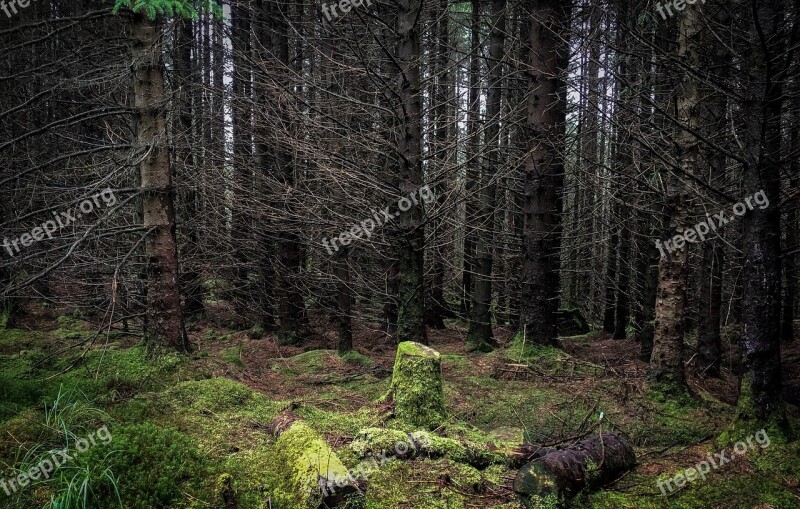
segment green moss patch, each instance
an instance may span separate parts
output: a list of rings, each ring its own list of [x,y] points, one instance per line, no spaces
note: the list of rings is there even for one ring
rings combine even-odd
[[[535,367],[537,371],[553,376],[575,376],[592,377],[605,375],[605,369],[601,366],[575,358],[557,347],[537,345],[523,339],[523,334],[520,332],[515,335],[508,348],[500,353],[501,358],[506,362],[529,365]]]

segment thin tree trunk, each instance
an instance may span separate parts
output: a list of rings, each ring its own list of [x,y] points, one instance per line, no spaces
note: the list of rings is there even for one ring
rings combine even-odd
[[[471,0],[471,23],[469,85],[467,119],[466,165],[465,202],[465,211],[463,280],[461,312],[466,315],[470,315],[472,289],[475,264],[476,207],[475,202],[479,176],[479,165],[478,154],[480,146],[479,123],[481,87],[480,82],[480,0]]]
[[[698,344],[696,361],[697,371],[709,376],[718,377],[720,373],[722,349],[720,330],[722,295],[722,272],[724,253],[721,243],[718,239],[707,239],[702,247],[701,274],[699,280],[698,305]]]
[[[282,344],[298,344],[301,340],[301,327],[305,308],[300,288],[300,279],[302,264],[300,244],[297,235],[287,226],[285,230],[280,232],[277,244],[278,258],[277,270],[280,287],[278,298],[278,313],[280,325],[277,332],[278,342]],[[289,45],[289,30],[287,18],[290,14],[290,4],[283,0],[277,3],[279,10],[273,18],[275,25],[275,48],[282,77],[287,81],[291,71],[291,64]],[[277,177],[287,190],[295,186],[295,174],[293,157],[282,145],[276,148]],[[286,219],[293,217],[290,202],[283,205]]]
[[[251,83],[250,69],[251,49],[250,37],[251,27],[251,19],[250,0],[236,0],[231,3],[231,27],[232,93],[230,106],[232,131],[232,158],[234,177],[231,238],[235,251],[234,255],[235,263],[232,300],[237,313],[237,318],[247,323],[250,298],[249,263],[250,256],[247,249],[252,243],[249,225],[254,222],[249,213],[247,194],[252,185],[253,153],[251,135],[252,120]]]
[[[177,131],[174,136],[176,140],[175,160],[177,164],[177,172],[183,167],[183,173],[190,182],[188,175],[193,175],[199,167],[195,149],[193,130],[193,114],[199,116],[201,111],[194,109],[192,103],[197,91],[196,75],[192,62],[192,50],[194,46],[193,22],[191,19],[181,19],[176,23],[175,72],[176,99],[178,106],[178,113],[176,117]],[[187,271],[185,262],[183,266],[185,271],[181,277],[182,291],[185,296],[185,312],[190,313],[202,312],[203,308],[203,298],[202,277],[195,265]],[[197,219],[199,214],[197,193],[193,187],[187,186],[181,192],[182,209],[187,219],[191,219],[192,226],[187,227],[185,233],[189,246],[196,246],[199,240]],[[185,259],[182,252],[180,259]]]
[[[469,329],[467,336],[468,350],[488,352],[496,346],[492,331],[492,272],[493,260],[492,251],[494,244],[496,193],[495,173],[499,165],[500,139],[499,141],[503,78],[502,58],[504,49],[506,5],[505,0],[492,0],[492,24],[490,36],[489,74],[490,78],[487,99],[487,123],[484,148],[486,155],[482,162],[481,192],[475,258],[475,277]]]
[[[437,329],[445,329],[443,318],[448,315],[444,293],[444,264],[442,248],[445,242],[445,228],[446,222],[443,217],[444,196],[446,191],[446,166],[448,159],[449,95],[450,85],[449,58],[449,11],[448,0],[439,0],[436,15],[436,33],[437,55],[434,61],[436,76],[436,82],[433,93],[432,122],[435,127],[434,157],[436,176],[435,194],[438,205],[437,216],[433,222],[433,247],[430,251],[431,261],[432,283],[428,308],[426,312],[426,324]]]
[[[274,303],[275,265],[276,252],[273,238],[265,230],[255,240],[259,248],[258,261],[260,280],[260,287],[258,292],[260,321],[264,330],[274,330],[276,326]],[[255,44],[253,50],[254,61],[269,61],[274,47],[272,41],[271,30],[273,21],[274,3],[270,0],[256,0],[254,22],[256,26],[254,30]],[[255,149],[254,160],[256,172],[262,178],[268,178],[276,170],[273,163],[275,151],[269,142],[271,134],[266,122],[259,120],[254,127]],[[269,77],[264,75],[259,67],[254,67],[254,102],[259,105],[268,100],[269,95],[267,85]]]
[[[350,270],[348,258],[349,250],[348,246],[343,246],[336,255],[335,270],[337,285],[337,305],[336,314],[338,345],[337,349],[339,354],[345,354],[353,349],[352,324],[351,318],[352,314],[352,291],[350,287]]]
[[[614,333],[617,290],[617,271],[620,240],[619,224],[621,224],[619,217],[620,204],[613,198],[614,202],[609,215],[609,225],[611,232],[609,238],[605,282],[605,291],[603,323],[603,331],[609,333]]]

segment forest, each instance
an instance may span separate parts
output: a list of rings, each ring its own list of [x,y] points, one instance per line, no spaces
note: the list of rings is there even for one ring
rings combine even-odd
[[[0,509],[706,509],[800,509],[800,295],[800,0],[0,0]]]

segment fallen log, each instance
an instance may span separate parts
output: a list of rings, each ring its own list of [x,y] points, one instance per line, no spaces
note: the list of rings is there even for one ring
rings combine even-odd
[[[617,479],[636,465],[636,459],[632,447],[615,434],[603,433],[583,440],[567,448],[559,450],[550,450],[543,454],[535,453],[539,456],[519,469],[514,482],[514,491],[525,499],[534,499],[541,502],[560,503],[573,497],[580,491],[586,488],[597,488]]]
[[[505,463],[506,457],[502,454],[488,449],[483,445],[467,441],[459,441],[449,438],[439,436],[424,430],[407,433],[398,430],[378,428],[368,428],[361,430],[350,445],[351,450],[360,458],[370,457],[383,459],[387,457],[393,457],[399,459],[427,458],[434,459],[445,457],[455,462],[468,464],[479,469],[483,469],[494,463]]]
[[[294,413],[285,412],[278,415],[268,427],[277,438],[277,449],[284,459],[296,503],[293,507],[301,509],[318,509],[322,507],[337,507],[345,504],[348,496],[360,490],[357,482],[323,438]]]

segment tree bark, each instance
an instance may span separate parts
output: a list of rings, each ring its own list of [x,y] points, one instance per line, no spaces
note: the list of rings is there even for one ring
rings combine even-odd
[[[699,373],[714,377],[719,377],[722,359],[721,320],[723,281],[723,271],[725,260],[724,242],[716,235],[703,243],[701,250],[701,261],[699,273],[698,312],[697,316],[698,332],[698,344],[695,368]],[[727,95],[706,83],[711,80],[724,84],[729,82],[731,74],[731,55],[727,45],[722,43],[714,34],[719,29],[715,28],[703,32],[703,46],[707,49],[706,64],[704,68],[716,68],[720,69],[702,83],[702,94],[705,98],[699,113],[703,119],[702,123],[704,135],[711,140],[726,141],[721,133],[726,133],[728,104]],[[715,147],[703,146],[704,162],[707,166],[708,183],[712,188],[725,189],[727,156]],[[719,9],[713,22],[720,27],[730,29],[732,18],[727,9]]]
[[[798,270],[798,233],[797,202],[789,203],[786,213],[786,251],[783,262],[783,272],[785,280],[785,287],[781,325],[781,341],[791,343],[794,339],[794,327],[795,305],[797,300]],[[800,120],[800,87],[795,82],[795,94],[791,104],[789,124],[791,128],[790,141],[791,158],[789,164],[789,189],[795,190],[800,188]],[[800,69],[800,64],[796,64],[795,73]]]
[[[193,99],[197,99],[198,76],[192,62],[192,50],[196,48],[192,19],[181,19],[176,23],[175,66],[175,93],[178,106],[178,113],[176,120],[176,148],[175,153],[176,171],[183,169],[184,180],[191,182],[189,176],[196,172],[199,166],[196,152],[197,146],[194,134],[193,118],[200,116],[199,101],[193,106]],[[187,271],[187,254],[180,252],[184,272],[181,278],[181,289],[185,297],[185,313],[198,313],[203,311],[203,297],[202,276],[196,264],[191,260]],[[184,214],[180,219],[182,225],[191,222],[192,226],[184,226],[188,246],[197,246],[199,239],[198,223],[199,218],[198,197],[195,187],[187,184],[180,194],[178,211],[183,210]]]
[[[702,247],[701,273],[699,282],[698,305],[698,345],[696,362],[697,371],[712,377],[718,377],[720,373],[722,350],[720,328],[722,297],[722,269],[724,253],[720,242],[716,239],[708,239]]]
[[[504,51],[506,4],[506,0],[492,0],[492,7],[490,39],[489,72],[490,78],[487,97],[487,125],[485,129],[484,157],[482,163],[480,201],[480,214],[477,218],[477,226],[475,250],[475,277],[473,287],[469,329],[467,335],[467,347],[469,351],[489,352],[496,346],[492,330],[492,277],[495,222],[496,192],[495,174],[499,165],[500,141],[499,137],[503,82],[503,71],[502,60]]]
[[[336,313],[338,344],[337,350],[340,355],[347,353],[353,349],[352,324],[351,318],[352,314],[352,290],[350,287],[350,270],[348,257],[349,249],[347,246],[343,246],[336,255],[335,268],[335,272],[337,284],[337,300]]]
[[[249,278],[249,261],[251,257],[247,249],[252,245],[252,229],[248,227],[254,222],[250,212],[251,208],[248,202],[248,193],[252,186],[253,153],[252,144],[252,81],[250,69],[251,55],[251,15],[250,0],[234,0],[230,4],[231,26],[232,95],[230,101],[232,136],[232,160],[234,185],[231,193],[233,197],[231,237],[231,243],[235,248],[235,268],[233,272],[233,291],[231,296],[238,319],[243,323],[247,322],[251,299],[251,284]]]
[[[603,331],[609,333],[614,333],[617,291],[617,271],[619,254],[618,252],[620,244],[619,217],[619,212],[620,206],[616,198],[612,197],[613,204],[609,216],[609,223],[611,231],[607,248],[608,249],[605,280],[605,292],[603,322]]]
[[[134,103],[136,124],[137,144],[147,154],[139,165],[142,192],[143,222],[146,232],[145,248],[147,259],[147,287],[146,310],[147,320],[145,338],[151,354],[161,347],[169,347],[182,352],[189,352],[191,348],[185,329],[178,282],[178,266],[174,198],[166,129],[166,99],[160,39],[162,24],[161,19],[149,20],[146,15],[134,13],[131,24],[131,32],[133,40],[134,73]]]
[[[673,176],[667,187],[667,223],[670,227],[668,237],[660,239],[664,245],[659,263],[659,283],[657,296],[654,344],[648,372],[648,383],[651,390],[678,395],[687,393],[683,356],[684,346],[686,297],[688,275],[687,260],[688,247],[673,240],[669,246],[663,243],[684,233],[689,218],[687,201],[682,176]],[[688,173],[697,174],[700,161],[699,145],[695,136],[689,129],[694,130],[699,127],[700,119],[697,115],[697,106],[701,99],[696,78],[686,73],[679,78],[681,82],[677,96],[676,117],[681,124],[676,127],[675,144],[677,148],[676,161]],[[678,49],[678,58],[696,68],[701,64],[700,58],[702,22],[700,12],[702,6],[690,5],[684,12],[680,22]]]
[[[566,449],[558,450],[543,448],[537,454],[537,458],[520,468],[514,481],[514,491],[524,497],[537,496],[557,502],[565,502],[586,488],[596,488],[613,481],[635,467],[636,459],[633,448],[617,435],[602,432],[600,435],[585,439]]]
[[[476,207],[475,203],[479,179],[479,165],[478,156],[480,145],[479,120],[480,110],[481,83],[480,78],[480,16],[481,4],[480,0],[471,0],[470,51],[469,84],[467,117],[466,165],[464,246],[461,312],[470,317],[472,302],[471,298],[473,290],[475,263]]]
[[[279,283],[278,306],[279,327],[277,332],[278,342],[282,344],[299,344],[302,340],[301,331],[305,308],[303,297],[300,291],[300,281],[302,265],[301,248],[299,238],[290,226],[286,225],[278,234],[277,251],[278,251],[277,278]],[[276,3],[278,8],[273,17],[275,50],[280,70],[280,78],[287,87],[292,64],[290,57],[288,19],[290,15],[291,3],[281,0]],[[284,140],[279,140],[276,149],[277,178],[286,191],[283,207],[287,219],[294,216],[291,193],[296,192],[295,171],[293,157],[282,144]]]
[[[523,42],[528,48],[529,60],[527,106],[528,155],[524,164],[524,203],[522,290],[520,330],[525,330],[533,343],[543,345],[555,345],[557,340],[557,324],[558,292],[560,287],[559,266],[561,195],[563,184],[563,149],[566,115],[564,75],[568,56],[568,45],[565,39],[571,4],[560,0],[538,0],[530,3],[525,14],[530,20],[529,40]]]
[[[750,47],[749,77],[750,81],[745,105],[748,123],[745,142],[747,162],[744,169],[744,186],[749,193],[763,191],[771,205],[765,208],[755,207],[743,216],[745,258],[742,273],[742,326],[741,339],[746,357],[746,373],[742,380],[737,412],[737,421],[755,427],[768,427],[772,432],[787,431],[788,427],[782,396],[780,341],[781,265],[780,194],[781,120],[784,82],[788,68],[782,64],[791,60],[782,58],[787,47],[786,27],[781,20],[788,18],[777,2],[767,1],[753,9],[751,41],[765,37],[767,42]]]
[[[424,176],[422,162],[422,109],[420,89],[420,49],[419,18],[422,7],[421,0],[410,0],[401,4],[397,19],[399,79],[398,83],[400,100],[397,115],[400,120],[401,132],[399,139],[399,189],[404,197],[417,193],[423,184]],[[427,345],[427,337],[424,319],[425,312],[424,259],[425,228],[422,207],[418,204],[412,204],[409,210],[400,213],[399,224],[401,233],[398,268],[399,281],[397,331],[397,342],[414,341]]]
[[[255,240],[259,249],[258,258],[260,281],[260,287],[258,291],[260,320],[264,329],[274,330],[276,326],[274,302],[275,266],[276,251],[273,239],[267,232],[262,232]],[[274,3],[270,0],[256,0],[255,20],[256,26],[254,32],[257,43],[254,50],[254,59],[269,61],[271,54],[274,49],[271,32],[274,15]],[[262,178],[270,176],[275,169],[273,162],[275,157],[275,151],[269,142],[271,133],[265,122],[261,121],[255,123],[254,132],[255,149],[254,160],[257,174]],[[256,104],[261,104],[268,100],[269,94],[267,84],[269,77],[257,66],[254,70],[254,100]]]
[[[433,245],[430,250],[432,281],[428,307],[426,311],[426,324],[437,329],[445,329],[444,317],[450,315],[444,295],[444,275],[445,269],[443,248],[446,236],[444,214],[444,196],[447,188],[445,182],[448,159],[449,105],[451,85],[449,81],[451,73],[448,68],[450,64],[449,51],[449,22],[450,18],[448,0],[438,0],[438,8],[435,12],[436,20],[436,56],[434,60],[436,81],[432,94],[435,104],[431,107],[432,123],[435,127],[434,159],[435,163],[435,193],[437,204],[437,214],[433,221]]]

